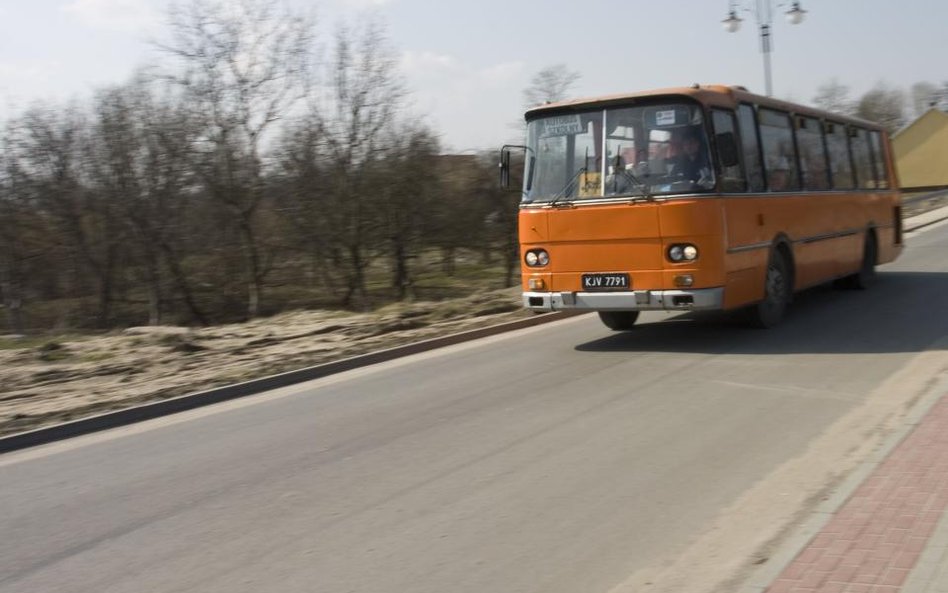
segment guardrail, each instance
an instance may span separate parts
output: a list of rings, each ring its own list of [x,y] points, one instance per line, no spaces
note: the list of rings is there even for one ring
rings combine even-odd
[[[902,204],[913,204],[916,202],[922,202],[935,198],[939,198],[948,194],[948,185],[926,185],[921,187],[906,187],[900,188],[903,194],[911,194],[919,192],[928,192],[909,198],[903,198]]]
[[[940,189],[905,199],[901,202],[906,205],[948,195],[948,186],[941,186],[941,189]],[[919,191],[925,191],[931,188],[933,186],[928,186],[920,188],[901,188],[902,193],[913,193]]]
[[[944,190],[948,190],[948,185],[931,185],[929,186],[901,187],[900,190],[904,193],[931,192],[938,192]]]

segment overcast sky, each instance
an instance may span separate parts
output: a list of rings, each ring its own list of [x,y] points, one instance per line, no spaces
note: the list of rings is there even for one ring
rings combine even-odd
[[[725,33],[720,24],[728,9],[728,0],[308,0],[285,0],[293,6],[314,11],[324,43],[339,20],[358,18],[370,10],[385,23],[412,93],[413,110],[439,132],[447,149],[459,151],[496,147],[515,138],[512,125],[522,116],[522,90],[535,72],[558,62],[582,74],[571,94],[585,96],[705,82],[739,84],[763,93],[763,71],[754,11],[742,12],[744,27],[736,34]],[[858,95],[881,81],[907,90],[917,81],[948,82],[946,39],[948,3],[941,0],[802,0],[808,18],[800,25],[788,25],[781,14],[789,7],[775,8],[773,66],[775,95],[809,103],[819,86],[834,77]],[[157,57],[147,40],[162,34],[168,0],[0,0],[0,119],[10,117],[35,100],[87,99],[97,87],[127,81],[135,67]],[[753,9],[754,0],[736,3]]]

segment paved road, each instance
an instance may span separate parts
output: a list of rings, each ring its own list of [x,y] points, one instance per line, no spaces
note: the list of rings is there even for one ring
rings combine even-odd
[[[469,593],[619,591],[639,574],[656,573],[713,533],[741,497],[764,484],[847,417],[864,411],[879,385],[913,365],[948,329],[948,227],[920,234],[900,261],[884,268],[878,285],[868,292],[814,289],[797,300],[788,323],[769,331],[746,330],[720,318],[696,319],[650,314],[635,333],[612,334],[590,315],[407,359],[238,402],[0,458],[0,592],[250,592]],[[917,387],[889,387],[910,406]],[[767,523],[765,516],[742,519]]]

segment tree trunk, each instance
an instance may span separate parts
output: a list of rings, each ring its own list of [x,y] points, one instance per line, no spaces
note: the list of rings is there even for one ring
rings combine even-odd
[[[156,255],[152,252],[147,255],[148,260],[147,271],[149,286],[149,325],[154,326],[160,325],[161,321],[161,284],[160,271]]]
[[[203,326],[209,325],[208,319],[202,310],[198,307],[186,275],[181,267],[177,255],[168,243],[162,242],[160,245],[167,266],[172,275],[172,279],[177,289],[181,294],[187,306],[193,320],[197,320]]]
[[[396,242],[394,248],[394,264],[395,271],[393,279],[393,285],[397,290],[398,300],[410,300],[414,298],[413,289],[413,281],[408,263],[409,256],[404,244],[400,242]]]
[[[103,329],[108,329],[112,310],[112,300],[113,288],[112,267],[110,262],[105,268],[100,278],[99,301],[99,307],[97,321],[98,326]]]
[[[366,310],[368,306],[367,292],[365,282],[365,264],[361,250],[358,245],[349,246],[350,264],[351,268],[350,272],[348,290],[345,300],[347,306],[353,305],[360,310]]]
[[[247,216],[243,216],[240,221],[240,233],[246,264],[248,298],[247,313],[249,318],[254,318],[258,316],[262,294],[262,284],[263,274],[261,269],[259,251],[251,221]]]
[[[111,320],[114,291],[114,273],[116,265],[117,253],[117,245],[112,245],[107,246],[104,256],[104,260],[101,265],[96,265],[90,255],[89,260],[93,267],[98,272],[99,280],[99,307],[97,323],[100,328],[107,329]]]

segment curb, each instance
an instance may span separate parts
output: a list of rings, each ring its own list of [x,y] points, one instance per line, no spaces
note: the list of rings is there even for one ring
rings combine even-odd
[[[430,339],[279,374],[131,407],[6,436],[0,437],[0,454],[37,446],[152,419],[256,394],[403,357],[433,350],[464,342],[545,324],[580,314],[575,312],[551,312],[519,320]]]
[[[905,232],[913,232],[944,221],[948,219],[948,215],[928,221],[918,223],[914,226],[905,228]]]
[[[948,220],[948,206],[943,206],[930,211],[919,214],[903,221],[904,229],[904,233],[910,233],[929,226]]]

